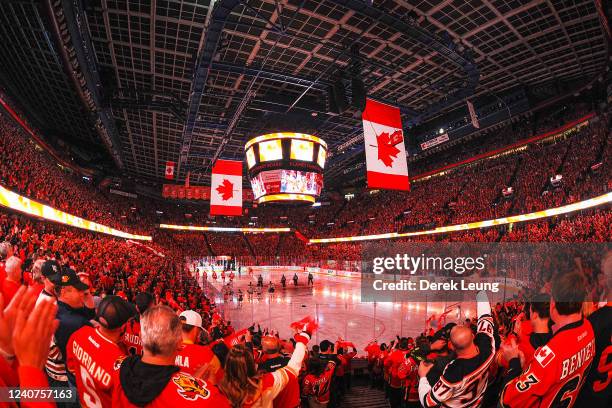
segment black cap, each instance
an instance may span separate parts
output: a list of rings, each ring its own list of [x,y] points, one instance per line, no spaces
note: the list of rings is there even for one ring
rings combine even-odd
[[[61,272],[53,277],[52,282],[57,286],[72,286],[79,290],[85,290],[89,288],[89,286],[82,282],[79,278],[74,270],[67,267],[65,268],[61,268]]]
[[[133,310],[128,302],[118,296],[110,295],[102,299],[97,308],[96,315],[98,322],[104,327],[111,330],[123,326],[133,315]]]
[[[55,261],[53,260],[47,260],[42,264],[41,268],[41,272],[44,277],[49,278],[59,274],[60,273],[62,269],[60,265]]]

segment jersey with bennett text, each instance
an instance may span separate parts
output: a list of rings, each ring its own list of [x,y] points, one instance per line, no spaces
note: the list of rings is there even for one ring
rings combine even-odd
[[[119,367],[117,363],[123,357],[123,353],[119,346],[101,334],[98,329],[89,326],[85,326],[75,332],[68,341],[66,363],[67,368],[75,377],[81,406],[91,408],[112,407],[112,392],[114,373]]]
[[[570,408],[575,404],[579,392],[584,383],[595,354],[595,340],[591,324],[585,318],[579,321],[564,326],[556,332],[548,343],[535,351],[533,360],[521,374],[506,384],[501,396],[500,403],[501,407],[516,408],[530,407],[545,408],[559,407]]]

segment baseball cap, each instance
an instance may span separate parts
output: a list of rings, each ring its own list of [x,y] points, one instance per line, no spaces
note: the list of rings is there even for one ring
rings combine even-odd
[[[96,317],[99,323],[104,327],[112,330],[120,327],[126,323],[133,315],[133,310],[128,303],[128,302],[117,296],[113,295],[109,295],[101,300],[96,310]]]
[[[50,279],[52,277],[60,273],[62,269],[61,267],[56,261],[52,260],[47,260],[42,264],[41,269],[41,274],[45,277]]]
[[[85,290],[89,288],[89,286],[82,282],[79,278],[74,270],[70,268],[62,268],[60,273],[54,276],[52,280],[56,286],[72,286],[79,290]]]
[[[202,328],[202,319],[200,315],[196,312],[192,310],[184,310],[179,316],[180,320],[185,324],[189,324],[189,325],[197,327]]]

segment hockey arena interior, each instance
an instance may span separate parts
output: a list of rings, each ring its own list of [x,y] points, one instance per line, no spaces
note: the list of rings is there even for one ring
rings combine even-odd
[[[604,0],[0,0],[0,407],[87,408],[128,407],[295,408],[603,408],[612,407],[612,205],[612,99],[610,3]]]

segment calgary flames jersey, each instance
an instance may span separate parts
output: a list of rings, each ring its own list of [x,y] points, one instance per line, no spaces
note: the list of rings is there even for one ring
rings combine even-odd
[[[577,406],[582,406],[594,408],[600,406],[609,406],[612,402],[612,307],[607,305],[599,309],[589,316],[589,321],[592,325],[595,334],[596,352],[593,364],[589,373],[585,384],[579,396]]]
[[[441,406],[455,408],[480,407],[489,381],[489,368],[495,357],[496,348],[494,334],[494,323],[491,315],[485,314],[480,317],[477,324],[477,332],[474,341],[479,350],[477,356],[467,359],[459,357],[447,364],[440,379],[424,397],[423,405],[427,408]],[[423,377],[422,381],[427,381]]]
[[[216,386],[209,385],[203,380],[197,378],[187,373],[178,371],[172,376],[161,393],[152,401],[145,406],[151,408],[182,407],[200,407],[231,408],[228,400],[220,392]],[[126,396],[119,384],[114,387],[113,394],[113,407],[120,407],[135,408],[139,405],[132,404]]]
[[[124,355],[118,345],[105,337],[96,329],[86,325],[74,333],[70,338],[67,344],[67,351],[66,364],[67,368],[76,378],[78,394],[82,407],[95,408],[112,407],[112,390],[115,377],[115,372],[119,367],[119,363]]]
[[[305,376],[303,386],[303,391],[304,395],[313,396],[319,404],[327,404],[330,399],[330,387],[334,371],[332,366],[328,365],[323,373],[318,376],[311,374]]]
[[[199,369],[203,366],[206,366],[206,372],[209,380],[215,380],[212,382],[219,383],[223,375],[223,371],[211,348],[207,346],[192,344],[184,344],[176,356],[175,365],[181,367],[181,370],[193,375]]]
[[[142,355],[142,346],[140,338],[140,322],[134,319],[132,319],[127,322],[126,330],[123,341],[127,349],[131,355]]]
[[[555,333],[549,342],[545,345],[536,349],[532,362],[520,375],[512,380],[505,386],[501,396],[500,403],[501,407],[516,408],[547,408],[560,407],[571,408],[575,403],[579,392],[584,383],[595,354],[595,343],[593,330],[591,324],[585,319],[565,326]]]

